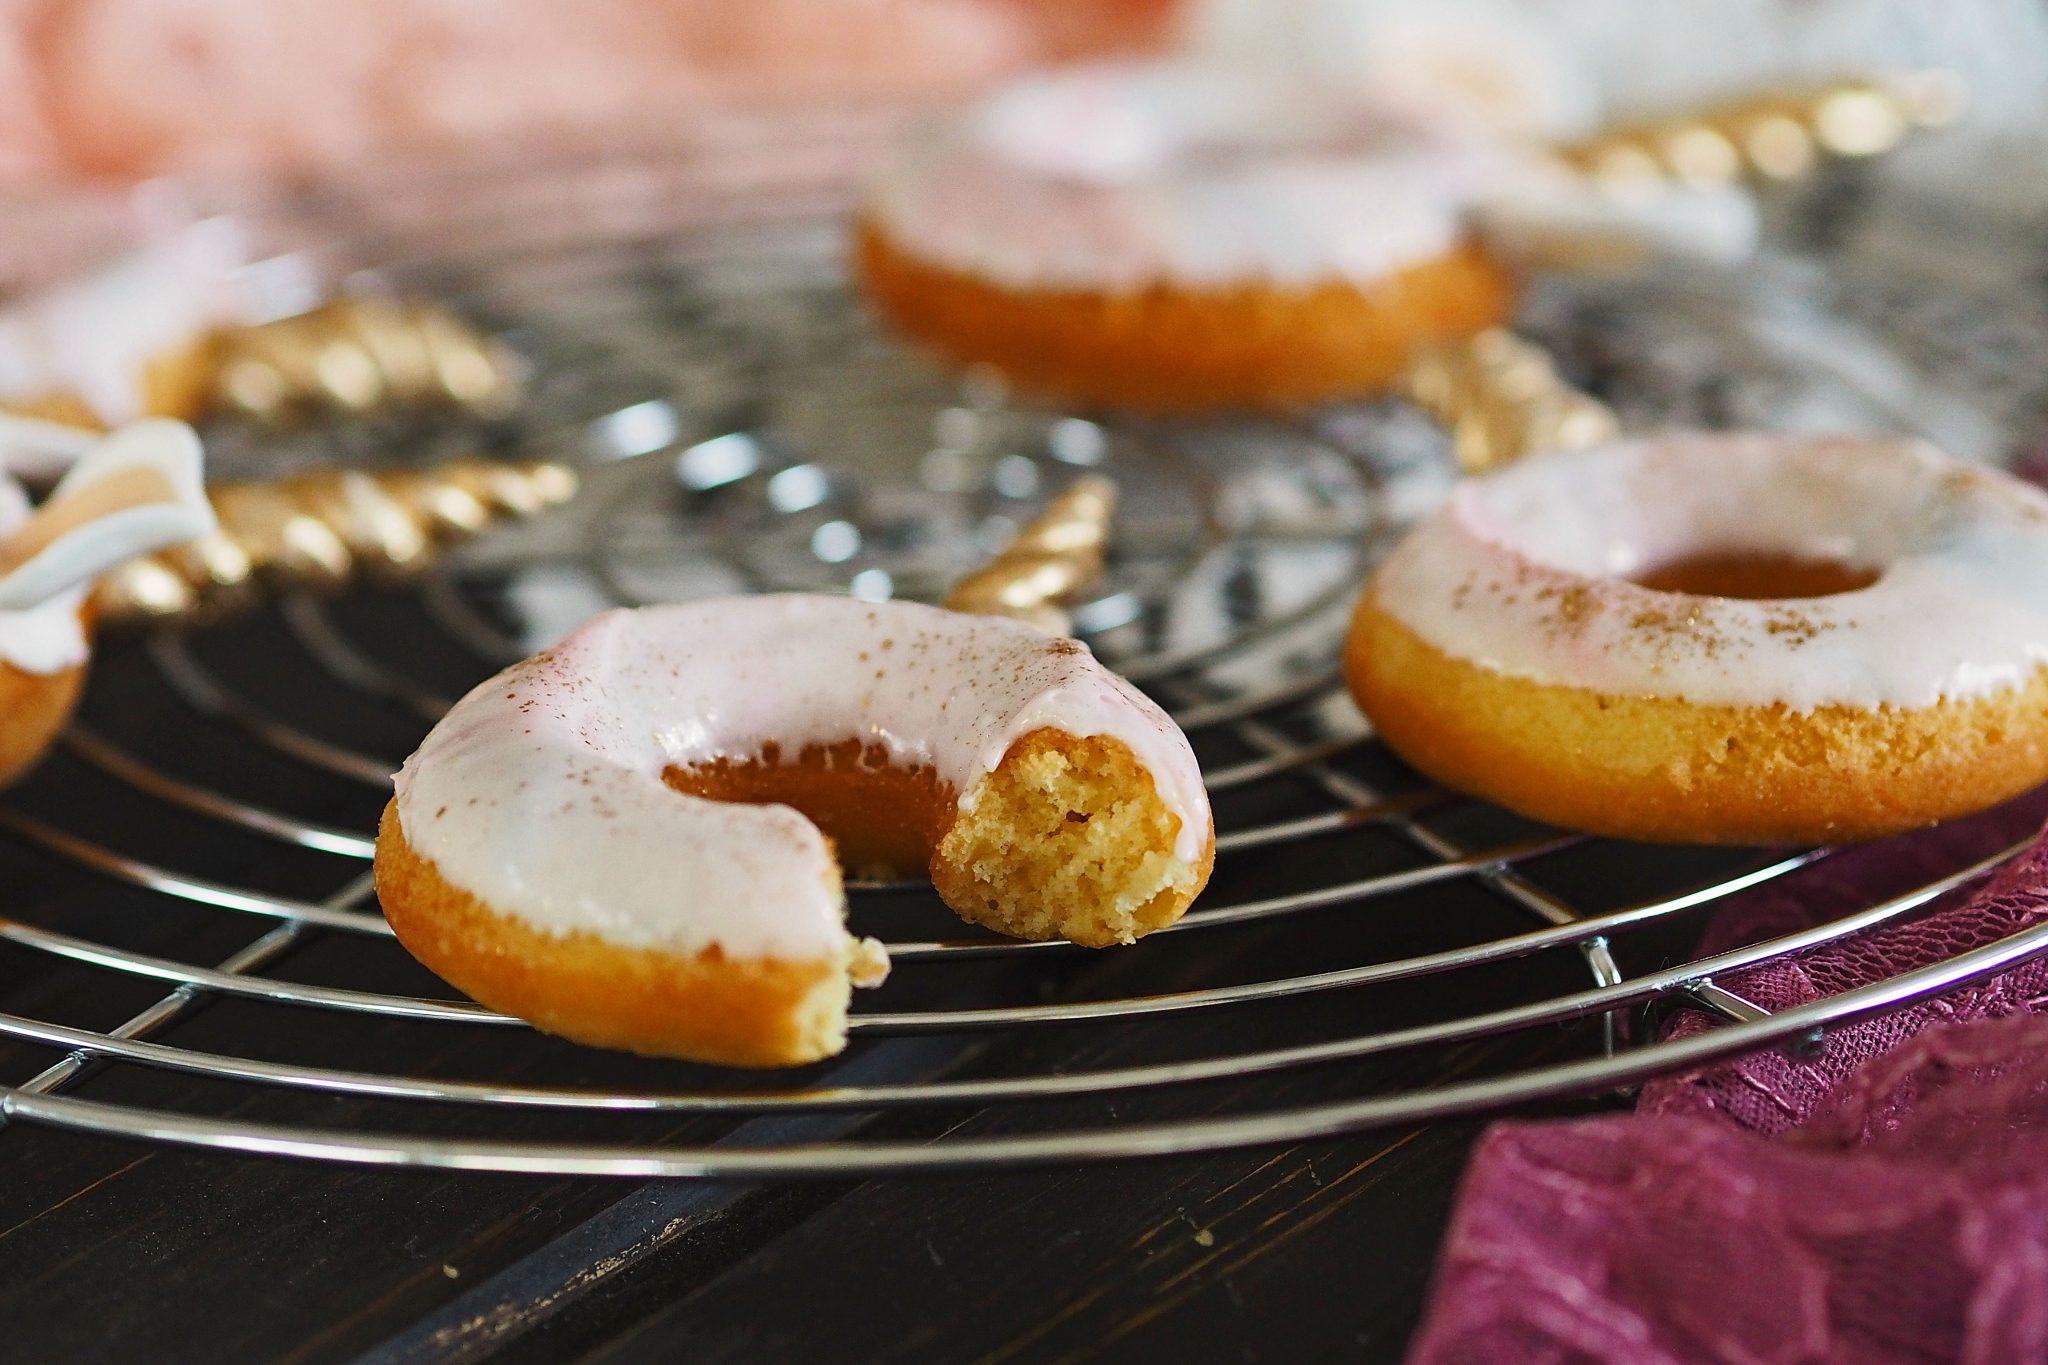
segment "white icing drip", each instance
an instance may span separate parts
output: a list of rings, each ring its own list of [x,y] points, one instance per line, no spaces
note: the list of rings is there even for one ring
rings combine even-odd
[[[1461,486],[1444,509],[1415,530],[1383,563],[1372,588],[1375,603],[1443,652],[1504,674],[1610,694],[1676,697],[1700,703],[1811,709],[1823,705],[1920,707],[2014,687],[2048,662],[2048,496],[1995,471],[1964,464],[1918,442],[1890,438],[1682,434],[1542,456]],[[1882,571],[1876,583],[1854,591],[1795,601],[1755,601],[1651,591],[1625,578],[1698,554],[1776,553]]]
[[[1534,161],[1514,171],[1473,206],[1473,230],[1495,251],[1527,268],[1636,270],[1661,261],[1732,266],[1754,255],[1761,229],[1757,204],[1746,188],[1732,185],[1694,186],[1656,182],[1614,185],[1583,176],[1560,165]]]
[[[0,662],[37,674],[52,674],[85,662],[90,648],[78,612],[93,581],[102,573],[134,557],[206,534],[216,526],[212,510],[203,492],[200,445],[196,434],[184,424],[160,419],[136,424],[101,440],[75,464],[51,497],[54,504],[105,480],[138,468],[154,472],[169,488],[172,497],[96,516],[66,531],[31,558],[0,576]],[[14,479],[0,472],[0,547],[4,547],[32,517],[29,499]]]
[[[547,932],[591,931],[616,944],[693,952],[715,943],[734,956],[813,960],[840,951],[846,940],[830,852],[820,831],[787,806],[726,804],[677,793],[662,781],[667,768],[758,757],[771,740],[785,753],[853,739],[883,747],[902,766],[926,766],[968,806],[1015,739],[1042,728],[1121,739],[1151,773],[1160,799],[1182,820],[1176,855],[1192,863],[1204,849],[1212,826],[1199,768],[1183,735],[1158,707],[1071,642],[1052,640],[1027,626],[906,603],[866,603],[846,598],[778,594],[604,613],[552,649],[477,687],[432,731],[395,780],[406,839],[448,879],[496,908]]]
[[[1368,283],[1447,252],[1463,237],[1463,212],[1506,155],[1497,144],[1423,122],[1343,88],[1268,69],[1171,64],[1085,66],[1026,80],[904,146],[876,180],[871,211],[892,239],[921,257],[1011,286],[1114,290],[1170,281],[1212,286],[1251,283],[1305,285],[1334,278]]]
[[[76,587],[88,585],[99,575],[141,554],[197,538],[216,529],[215,515],[203,489],[201,444],[195,432],[182,422],[153,419],[133,424],[105,438],[72,466],[41,510],[41,516],[61,515],[73,502],[110,481],[141,472],[152,476],[162,495],[94,515],[63,531],[28,559],[0,576],[0,609],[23,610]]]
[[[219,325],[246,320],[247,301],[237,279],[247,251],[240,232],[223,219],[192,224],[171,236],[118,257],[93,272],[26,297],[0,311],[0,398],[27,400],[55,393],[76,394],[110,426],[144,416],[143,379],[148,363],[198,339]]]

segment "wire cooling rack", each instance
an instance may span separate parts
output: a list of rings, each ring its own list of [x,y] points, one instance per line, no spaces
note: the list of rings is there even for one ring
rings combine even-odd
[[[1762,1046],[1824,1047],[1827,1027],[1939,992],[2048,948],[2048,926],[1775,1016],[1715,984],[1733,970],[1897,921],[1993,869],[2010,849],[1833,922],[1708,957],[1691,950],[1714,908],[1831,856],[1824,850],[1647,850],[1544,829],[1423,783],[1378,746],[1344,694],[1336,662],[1346,611],[1374,557],[1451,479],[1441,440],[1409,412],[1365,406],[1288,422],[1148,423],[1017,406],[986,376],[949,377],[880,334],[843,284],[833,158],[758,184],[698,155],[620,155],[547,170],[412,175],[294,206],[290,223],[340,260],[440,294],[501,333],[533,363],[530,399],[512,417],[215,434],[216,465],[236,475],[306,463],[419,461],[478,450],[579,463],[586,491],[564,512],[479,544],[427,580],[337,596],[288,595],[235,624],[107,644],[83,712],[48,765],[0,803],[0,1104],[7,1121],[189,1146],[370,1164],[623,1176],[821,1176],[1091,1160],[1287,1142],[1612,1088]],[[978,937],[915,884],[853,887],[854,927],[889,940],[895,975],[858,999],[845,1056],[795,1073],[737,1073],[592,1053],[461,1001],[409,961],[375,913],[367,873],[375,817],[396,764],[460,691],[607,605],[781,587],[934,598],[1080,469],[1109,473],[1125,493],[1109,583],[1076,617],[1100,654],[1174,710],[1203,759],[1220,826],[1215,882],[1185,921],[1132,947],[1103,952]],[[1974,455],[2011,451],[2040,407],[2048,331],[2005,240],[1943,233],[1942,279],[1901,272],[1900,213],[1875,211],[1853,180],[1778,213],[1788,250],[1742,276],[1539,287],[1527,320],[1631,420],[1921,427]],[[1680,1003],[1714,1012],[1717,1028],[1660,1042],[1641,1016]],[[1959,277],[1987,302],[1958,309]]]

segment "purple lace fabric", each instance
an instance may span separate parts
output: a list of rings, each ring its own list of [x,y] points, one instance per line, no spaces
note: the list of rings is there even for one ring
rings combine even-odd
[[[1650,1084],[1634,1116],[1496,1125],[1480,1143],[1448,1234],[1428,1315],[1411,1349],[1411,1365],[1741,1362],[1745,1364],[2048,1361],[2048,961],[2034,961],[1973,987],[1831,1033],[1817,1058],[1767,1052]],[[2048,915],[2048,838],[1977,887],[1959,891],[1905,921],[1718,979],[1723,986],[1772,1011],[1822,997],[1997,939]],[[1712,923],[1702,948],[1709,952],[1778,935],[1867,907],[2011,845],[2048,815],[2048,791],[1965,823],[1833,856],[1731,904]],[[1668,1030],[1686,1034],[1717,1025],[1688,1012]]]

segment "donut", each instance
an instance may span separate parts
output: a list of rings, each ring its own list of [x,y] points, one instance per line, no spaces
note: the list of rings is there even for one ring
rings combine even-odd
[[[991,364],[1016,385],[1070,401],[1164,411],[1286,407],[1384,390],[1423,346],[1485,330],[1508,317],[1515,291],[1509,268],[1465,232],[1466,207],[1498,167],[1495,148],[1451,125],[1371,102],[1354,90],[1267,70],[1169,63],[1091,65],[1031,78],[907,139],[877,175],[856,230],[855,268],[873,301],[903,330],[958,362]]]
[[[20,777],[49,747],[78,700],[90,649],[90,616],[85,597],[99,575],[131,558],[210,533],[215,521],[202,489],[199,441],[182,423],[159,420],[136,424],[98,442],[79,458],[38,513],[18,482],[0,471],[0,787]]]
[[[2048,778],[2048,497],[1999,472],[1962,463],[1916,441],[1878,437],[1677,434],[1543,455],[1459,486],[1445,506],[1406,536],[1372,575],[1343,649],[1349,687],[1385,742],[1421,772],[1543,822],[1650,842],[1749,843],[1869,840],[1991,806]]]
[[[927,869],[942,899],[965,918],[1013,936],[1100,945],[1130,941],[1176,920],[1209,877],[1214,831],[1198,766],[1184,736],[1154,704],[1095,660],[1085,645],[1012,622],[913,604],[776,594],[612,611],[468,693],[430,733],[400,771],[378,835],[374,873],[385,914],[401,943],[430,969],[480,1002],[577,1042],[732,1066],[797,1065],[841,1049],[851,986],[880,980],[887,955],[846,931],[841,866],[874,873]]]

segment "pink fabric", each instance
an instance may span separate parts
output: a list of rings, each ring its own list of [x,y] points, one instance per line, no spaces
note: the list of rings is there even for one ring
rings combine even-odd
[[[1430,1309],[1410,1352],[1412,1365],[1739,1362],[1743,1365],[2048,1360],[2048,1015],[2048,961],[2033,961],[1973,988],[1831,1033],[1821,1056],[1803,1060],[1775,1050],[1647,1085],[1635,1116],[1496,1125],[1479,1145],[1445,1244]],[[1818,998],[2002,937],[2048,914],[2048,839],[1974,889],[1965,889],[1904,922],[1721,978],[1720,984],[1771,1010]],[[1708,930],[1706,952],[1769,937],[1862,908],[2000,849],[2038,826],[2048,802],[2048,791],[1958,825],[1836,855],[1731,904]],[[1688,1012],[1669,1031],[1687,1034],[1717,1025]]]
[[[1932,1024],[2023,1011],[2048,978],[2048,962],[2036,962],[1985,983],[1834,1031],[1819,1058],[1802,1059],[1777,1050],[1645,1086],[1638,1109],[1647,1114],[1718,1117],[1755,1132],[1774,1135],[1805,1121],[1857,1068]],[[2039,792],[1984,816],[1873,846],[1840,851],[1805,873],[1759,889],[1715,916],[1700,946],[1711,954],[1836,919],[1926,883],[2012,845],[2048,819],[2048,792]],[[2041,845],[1980,891],[1967,887],[1915,916],[1801,955],[1726,975],[1717,983],[1772,1012],[1842,992],[1994,940],[2022,928],[2039,913],[2041,885],[2048,884]],[[1679,1014],[1668,1032],[1680,1037],[1717,1026],[1702,1013]]]
[[[1175,0],[848,0],[411,0],[341,4],[308,0],[0,0],[0,183],[133,178],[171,173],[327,169],[425,145],[512,140],[563,130],[657,129],[724,106],[868,100],[912,101],[959,94],[1027,64],[1150,47],[1163,41]]]

